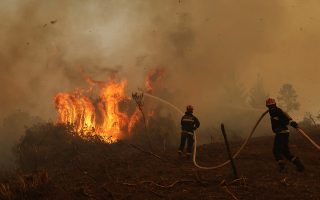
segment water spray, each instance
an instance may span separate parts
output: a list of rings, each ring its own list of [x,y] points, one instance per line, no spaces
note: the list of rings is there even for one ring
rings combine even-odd
[[[151,98],[159,101],[167,105],[168,105],[178,112],[178,113],[182,115],[184,114],[183,111],[182,111],[176,106],[165,100],[153,95],[146,93],[144,93],[144,95]]]

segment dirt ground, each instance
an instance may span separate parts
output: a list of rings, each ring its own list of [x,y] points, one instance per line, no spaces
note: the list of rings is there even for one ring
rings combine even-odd
[[[53,162],[34,171],[1,172],[1,199],[134,199],[216,199],[237,199],[241,200],[250,199],[268,200],[273,199],[304,199],[313,200],[320,199],[320,153],[300,136],[292,133],[291,140],[291,149],[304,162],[306,169],[303,173],[297,172],[292,164],[288,162],[288,170],[285,174],[279,172],[272,155],[273,136],[254,138],[235,161],[240,178],[236,181],[233,177],[230,164],[217,170],[198,170],[188,158],[178,156],[176,148],[172,147],[165,151],[159,147],[152,150],[156,155],[150,154],[151,150],[144,146],[132,145],[127,141],[109,145],[105,144],[99,146],[102,148],[78,148],[64,160],[57,159]],[[206,166],[212,166],[218,164],[227,159],[227,154],[223,143],[214,143],[199,146],[197,159],[199,164]],[[242,142],[231,142],[231,148],[234,153]],[[320,140],[320,135],[313,135],[316,141]],[[65,151],[59,154],[64,155],[69,153]]]

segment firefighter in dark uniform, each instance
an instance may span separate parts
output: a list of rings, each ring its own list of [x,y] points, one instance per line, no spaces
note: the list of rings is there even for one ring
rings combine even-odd
[[[199,129],[200,124],[199,120],[193,114],[193,108],[190,104],[186,107],[186,111],[184,116],[182,117],[181,122],[181,130],[182,128],[181,137],[181,141],[179,149],[179,155],[181,156],[183,152],[185,145],[186,141],[187,143],[187,152],[186,154],[188,158],[192,155],[193,145],[194,141],[193,136],[194,138],[194,132],[198,127]]]
[[[266,100],[266,106],[268,107],[271,120],[272,129],[275,134],[273,150],[273,152],[275,159],[278,163],[280,172],[282,172],[286,170],[285,162],[284,158],[290,161],[295,165],[297,170],[301,172],[305,169],[302,163],[299,159],[299,158],[295,156],[290,152],[288,144],[289,142],[289,130],[287,126],[289,125],[293,127],[294,128],[298,128],[298,124],[285,112],[283,110],[276,106],[276,103],[274,99],[270,98]]]

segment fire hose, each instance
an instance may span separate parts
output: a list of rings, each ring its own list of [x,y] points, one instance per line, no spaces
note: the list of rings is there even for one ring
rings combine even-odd
[[[210,167],[200,166],[196,161],[197,144],[197,140],[196,133],[194,135],[194,140],[193,157],[193,162],[195,166],[201,169],[208,170],[217,169],[222,167],[230,163],[230,160],[226,161],[225,162],[215,166]],[[233,156],[232,156],[234,160],[240,153],[244,148],[252,137],[256,129],[265,115],[269,112],[267,111],[265,111],[260,117],[253,128],[251,132],[239,149]]]
[[[298,132],[308,140],[316,149],[320,150],[320,146],[313,140],[309,137],[309,135],[304,132],[301,128],[297,128]]]
[[[210,167],[200,166],[196,161],[197,144],[197,140],[196,133],[194,135],[194,141],[193,158],[193,162],[196,167],[200,169],[208,170],[217,169],[222,167],[230,163],[230,160],[226,161],[225,162],[215,166]],[[264,112],[263,112],[259,119],[257,121],[251,132],[244,142],[238,150],[233,156],[233,159],[235,159],[240,153],[244,148],[252,137],[256,129],[260,123],[261,121],[268,112],[268,110]],[[320,146],[313,140],[310,138],[308,134],[304,132],[301,128],[297,128],[298,132],[308,140],[316,149],[320,150]]]
[[[194,134],[194,139],[193,158],[193,163],[197,168],[207,170],[217,169],[222,167],[230,163],[230,160],[224,162],[218,165],[209,167],[204,166],[200,166],[196,161],[197,146],[197,142],[196,131]],[[256,129],[262,120],[268,112],[268,110],[264,111],[266,112],[263,112],[257,121],[252,130],[244,142],[238,150],[238,151],[232,156],[234,160],[240,153],[248,143],[249,141],[252,137],[256,130]],[[169,102],[165,100],[147,93],[144,95],[154,99],[155,99],[170,106],[176,110],[179,114],[183,115],[183,112],[177,107]],[[310,138],[308,134],[304,132],[301,128],[297,128],[298,132],[308,140],[316,149],[320,150],[320,146],[313,140]]]

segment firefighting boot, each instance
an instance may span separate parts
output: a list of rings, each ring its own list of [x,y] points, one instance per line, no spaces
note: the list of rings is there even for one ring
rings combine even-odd
[[[296,170],[300,172],[304,171],[304,169],[305,169],[303,164],[298,157],[294,157],[292,160],[292,163],[296,166]]]
[[[278,163],[279,168],[279,172],[284,173],[287,171],[286,164],[284,160],[279,160]]]

